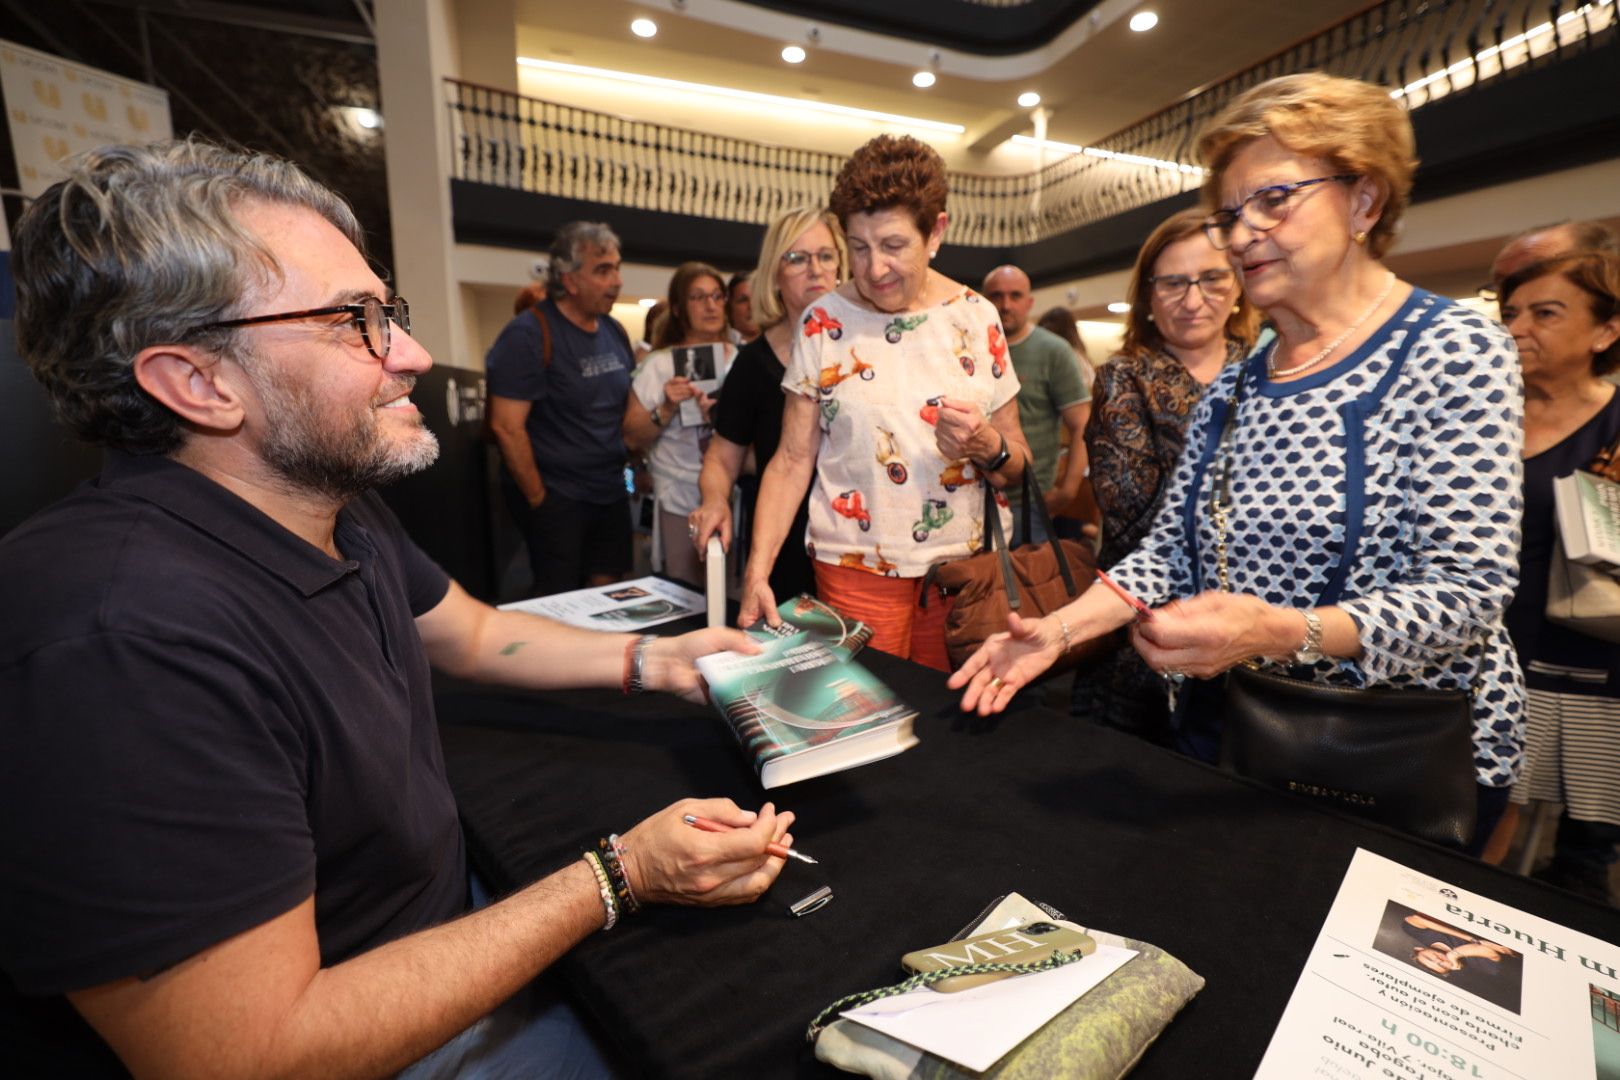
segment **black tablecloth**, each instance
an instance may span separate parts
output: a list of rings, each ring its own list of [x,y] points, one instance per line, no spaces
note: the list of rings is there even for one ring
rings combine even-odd
[[[901,756],[768,793],[797,814],[796,845],[821,860],[821,868],[791,863],[770,894],[753,906],[716,910],[657,908],[583,944],[560,963],[564,977],[641,1073],[697,1077],[842,1075],[814,1061],[803,1028],[821,1008],[842,995],[897,981],[901,953],[949,939],[998,895],[1013,891],[1055,906],[1079,923],[1151,941],[1182,959],[1209,983],[1148,1052],[1133,1077],[1252,1077],[1356,847],[1364,847],[1455,884],[1608,941],[1620,940],[1620,913],[1408,838],[1322,810],[1124,736],[1036,706],[985,721],[963,716],[939,674],[868,650],[861,659],[922,713],[916,727],[922,743]],[[475,864],[501,889],[514,888],[554,870],[602,834],[620,830],[684,795],[728,796],[751,808],[766,798],[722,721],[709,711],[663,697],[626,698],[598,691],[521,695],[443,686],[438,699],[445,751]],[[825,881],[836,896],[820,913],[793,919],[786,905]]]

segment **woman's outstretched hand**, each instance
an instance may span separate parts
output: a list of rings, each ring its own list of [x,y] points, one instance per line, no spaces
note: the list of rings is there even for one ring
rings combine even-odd
[[[962,710],[986,716],[1003,710],[1017,691],[1050,668],[1062,652],[1062,634],[1059,628],[1048,625],[1049,619],[1023,619],[1016,613],[1009,613],[1007,632],[991,635],[946,683],[951,690],[966,687],[961,703]]]

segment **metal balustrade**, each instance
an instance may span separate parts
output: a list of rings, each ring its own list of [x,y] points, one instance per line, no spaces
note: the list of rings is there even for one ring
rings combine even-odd
[[[1280,75],[1314,69],[1384,84],[1409,110],[1575,52],[1602,48],[1620,56],[1615,0],[1581,3],[1570,0],[1386,0],[1118,132],[1029,174],[998,176],[951,172],[949,201],[953,245],[1008,247],[1043,240],[1195,188],[1203,176],[1192,160],[1198,135],[1231,99],[1256,84]],[[456,80],[446,80],[454,178],[567,198],[760,225],[790,206],[823,203],[845,157],[619,117]]]

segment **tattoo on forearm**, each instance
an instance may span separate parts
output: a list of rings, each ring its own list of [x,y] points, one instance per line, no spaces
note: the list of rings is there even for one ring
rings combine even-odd
[[[513,655],[529,643],[525,641],[513,641],[500,650],[500,655],[505,656]]]

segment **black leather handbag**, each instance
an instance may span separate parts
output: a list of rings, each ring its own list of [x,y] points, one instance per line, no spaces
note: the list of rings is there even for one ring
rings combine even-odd
[[[1244,665],[1227,672],[1221,763],[1229,771],[1363,816],[1436,843],[1465,848],[1476,830],[1478,793],[1473,760],[1473,715],[1471,691],[1381,687],[1362,688],[1333,686]],[[1217,534],[1216,559],[1221,588],[1229,590],[1226,544],[1231,442],[1244,376],[1239,377],[1230,398],[1211,480],[1211,516]],[[1360,401],[1359,415],[1368,417],[1400,367],[1411,342],[1429,321],[1423,317],[1409,332],[1379,386]],[[1337,603],[1348,568],[1341,560],[1315,607]]]
[[[1464,848],[1475,833],[1478,791],[1472,761],[1473,721],[1470,694],[1460,690],[1335,687],[1242,666],[1228,672],[1221,764],[1230,771],[1313,800],[1324,802],[1437,843]]]

